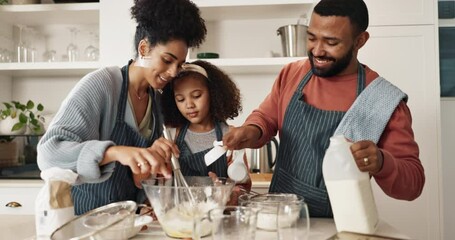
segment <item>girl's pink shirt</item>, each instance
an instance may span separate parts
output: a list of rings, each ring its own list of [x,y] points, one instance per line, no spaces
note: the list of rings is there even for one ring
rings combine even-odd
[[[424,170],[419,158],[419,148],[414,138],[411,113],[405,102],[401,101],[390,119],[377,145],[383,153],[384,160],[382,169],[373,176],[377,183],[387,195],[397,199],[412,200],[420,196],[425,182]],[[302,60],[288,64],[283,68],[276,80],[269,94],[260,105],[245,121],[244,125],[254,124],[262,129],[263,134],[257,143],[257,147],[262,146],[282,128],[285,112],[292,96],[296,90],[298,85],[310,68],[309,60]],[[303,90],[306,102],[318,109],[340,111],[347,111],[356,98],[357,78],[357,73],[327,78],[323,78],[313,75]],[[367,85],[379,76],[376,72],[365,66]]]

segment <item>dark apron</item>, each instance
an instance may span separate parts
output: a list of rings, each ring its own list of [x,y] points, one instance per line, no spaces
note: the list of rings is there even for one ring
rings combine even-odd
[[[103,182],[93,184],[89,183],[75,186],[72,187],[72,196],[75,207],[75,214],[79,215],[96,208],[114,202],[129,200],[135,201],[138,199],[143,198],[144,192],[136,187],[134,183],[131,169],[127,166],[125,166],[116,161],[114,170],[110,178]],[[140,147],[148,147],[161,135],[162,129],[161,118],[159,114],[157,99],[155,92],[151,90],[149,93],[153,99],[152,118],[153,125],[151,129],[154,130],[149,139],[144,138],[138,131],[131,127],[124,121],[125,117],[125,110],[127,105],[128,93],[128,67],[131,61],[125,66],[122,69],[123,82],[118,107],[118,112],[116,118],[116,122],[112,133],[109,139],[117,145]]]
[[[318,109],[306,103],[303,96],[303,89],[310,79],[313,74],[311,69],[299,84],[296,91],[292,97],[285,113],[283,125],[280,131],[280,146],[278,151],[275,169],[269,191],[271,192],[294,193],[302,197],[308,205],[309,211],[311,217],[332,217],[332,212],[322,173],[322,163],[325,152],[329,145],[329,139],[335,131],[345,113],[341,111],[329,111]],[[357,91],[357,97],[365,87],[365,72],[363,67],[359,64],[358,70]]]
[[[183,126],[178,135],[176,140],[176,144],[180,151],[180,156],[179,160],[181,171],[184,176],[208,176],[209,171],[216,173],[218,177],[227,177],[227,160],[225,154],[215,161],[215,162],[208,166],[206,166],[204,159],[204,155],[214,147],[193,154],[188,146],[185,142],[184,139],[189,126],[189,122],[187,124]],[[217,141],[221,141],[223,136],[222,130],[219,122],[215,122],[215,129]]]

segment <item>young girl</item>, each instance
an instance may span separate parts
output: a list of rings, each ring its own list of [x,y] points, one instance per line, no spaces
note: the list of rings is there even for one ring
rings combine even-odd
[[[192,63],[183,64],[181,73],[174,80],[163,89],[162,97],[161,101],[165,124],[170,127],[176,128],[175,142],[180,151],[179,161],[181,169],[183,175],[190,176],[204,176],[216,174],[219,177],[227,177],[227,170],[229,163],[225,154],[207,167],[204,160],[204,155],[213,148],[213,144],[214,140],[221,141],[223,134],[230,130],[225,120],[237,117],[242,108],[241,104],[240,91],[232,80],[221,70],[215,66],[205,61],[198,60]],[[237,185],[245,190],[249,191],[251,187],[251,181],[249,177]]]

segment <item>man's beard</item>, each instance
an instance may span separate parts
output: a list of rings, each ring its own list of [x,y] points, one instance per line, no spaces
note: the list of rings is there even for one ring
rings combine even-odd
[[[312,51],[308,51],[308,55],[313,73],[315,75],[321,77],[330,77],[334,76],[338,74],[347,68],[348,64],[349,65],[353,55],[353,46],[343,57],[339,59],[335,59],[330,57],[321,57],[321,59],[331,61],[333,62],[333,65],[327,69],[325,69],[315,68],[314,63],[314,55],[310,52]]]

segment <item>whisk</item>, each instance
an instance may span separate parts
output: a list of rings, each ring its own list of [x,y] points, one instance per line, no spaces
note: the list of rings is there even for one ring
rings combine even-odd
[[[189,186],[184,177],[180,169],[180,165],[178,159],[172,154],[171,158],[171,162],[172,168],[174,174],[174,178],[175,196],[175,200],[177,204],[181,199],[188,199],[190,203],[190,204],[194,205],[195,201],[194,197],[192,193],[189,188]],[[163,133],[165,138],[170,141],[173,142],[172,136],[171,135],[165,125],[163,125]],[[181,186],[185,187],[184,193],[188,194],[186,195],[188,196],[182,196],[184,197],[179,196],[179,187],[183,187]]]

